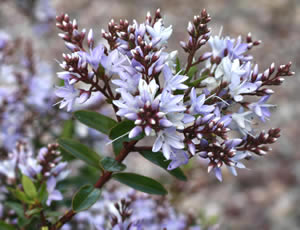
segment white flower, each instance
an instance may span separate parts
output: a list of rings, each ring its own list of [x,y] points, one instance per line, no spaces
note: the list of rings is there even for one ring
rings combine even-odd
[[[224,55],[224,51],[227,45],[227,39],[217,35],[215,36],[210,36],[209,40],[208,41],[209,45],[211,46],[213,55],[211,55],[215,58],[217,57],[221,57],[221,59]]]
[[[221,62],[216,69],[215,76],[215,78],[224,82],[228,82],[229,83],[231,82],[233,77],[240,77],[246,73],[246,70],[241,67],[238,59],[236,59],[232,62],[229,58],[230,57],[224,57]]]
[[[152,149],[153,152],[157,152],[161,150],[162,149],[163,154],[167,160],[169,160],[172,152],[172,148],[179,149],[183,149],[184,147],[183,139],[183,135],[177,133],[175,128],[169,128],[159,132],[157,135],[157,137]]]
[[[154,25],[153,27],[146,25],[146,29],[149,34],[150,34],[152,38],[152,42],[154,46],[158,46],[159,47],[167,42],[172,33],[172,26],[170,26],[166,28],[163,25],[163,20],[161,19],[159,19]]]

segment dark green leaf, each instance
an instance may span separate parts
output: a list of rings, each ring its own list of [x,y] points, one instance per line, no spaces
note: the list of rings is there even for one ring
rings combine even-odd
[[[159,195],[163,195],[167,194],[167,192],[165,188],[158,182],[148,177],[147,177],[132,173],[117,173],[112,176],[113,178],[121,183],[126,184],[126,185],[135,189],[146,193]]]
[[[117,172],[122,171],[126,169],[126,165],[123,164],[118,162],[113,158],[109,157],[105,157],[105,158],[101,160],[101,163],[100,161],[102,167],[107,171],[113,172]]]
[[[34,184],[31,180],[30,178],[25,175],[23,175],[22,178],[22,185],[26,195],[30,198],[32,198],[32,199],[37,197],[37,192],[36,188]]]
[[[85,185],[80,188],[80,189],[74,196],[72,202],[72,207],[73,211],[78,212],[80,212],[89,209],[93,204],[97,202],[97,201],[100,197],[101,193],[101,190],[96,188],[95,189],[93,185]]]
[[[0,221],[0,229],[3,230],[14,230],[17,229],[13,226],[4,222],[5,221]]]
[[[99,162],[101,159],[101,157],[95,152],[88,147],[82,144],[77,141],[66,138],[62,138],[58,140],[58,142],[61,148],[62,148],[70,154],[75,157],[79,159],[96,168],[101,169]]]
[[[112,127],[116,125],[117,123],[116,121],[108,117],[96,112],[90,111],[86,111],[82,110],[80,111],[76,111],[74,114],[75,118],[77,119],[82,123],[107,135],[108,135]]]
[[[169,170],[167,169],[170,162],[166,160],[161,152],[155,152],[155,153],[151,151],[141,151],[140,154],[145,158],[154,164],[155,164],[164,169],[169,173],[178,179],[184,181],[188,180],[180,168],[172,169],[174,170]]]
[[[141,134],[134,138],[130,139],[128,137],[128,133],[126,136],[125,134],[135,127],[134,122],[129,120],[125,120],[120,123],[119,123],[111,129],[109,136],[112,141],[113,139],[113,148],[116,155],[118,155],[123,147],[123,143],[126,142],[128,142],[132,140],[138,140],[142,138],[143,136],[143,134]],[[125,135],[122,137],[120,136]]]

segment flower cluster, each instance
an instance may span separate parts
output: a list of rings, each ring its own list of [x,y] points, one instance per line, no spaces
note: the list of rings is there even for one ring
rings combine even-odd
[[[268,87],[279,85],[283,82],[285,76],[290,76],[294,74],[290,69],[291,63],[276,67],[274,63],[261,74],[258,69],[258,65],[253,62],[253,56],[249,54],[249,50],[260,44],[260,41],[254,41],[250,33],[244,41],[241,36],[237,38],[224,37],[220,35],[211,36],[211,32],[207,25],[211,19],[208,13],[204,10],[189,23],[187,29],[189,35],[187,42],[180,42],[181,47],[188,55],[187,64],[182,68],[176,51],[168,53],[166,50],[168,41],[172,33],[172,26],[165,26],[159,9],[153,17],[148,13],[145,22],[139,24],[135,19],[131,25],[127,20],[120,20],[119,24],[112,20],[108,23],[108,31],[102,30],[102,35],[109,45],[95,44],[93,29],[89,30],[85,49],[86,30],[79,30],[76,20],[71,21],[68,15],[57,16],[57,27],[64,32],[58,35],[66,41],[66,46],[72,53],[63,55],[64,61],[59,65],[65,70],[58,73],[58,77],[65,81],[65,86],[56,90],[56,94],[63,99],[60,104],[60,108],[67,107],[70,112],[76,99],[82,103],[88,100],[93,93],[97,91],[101,92],[113,106],[118,121],[125,119],[133,121],[135,126],[128,134],[128,138],[135,138],[141,133],[147,136],[155,136],[156,140],[151,148],[154,153],[161,151],[166,159],[171,161],[169,168],[171,170],[187,163],[189,159],[197,156],[208,160],[208,172],[213,171],[218,179],[222,180],[221,168],[226,165],[232,173],[236,176],[236,168],[245,168],[242,159],[249,159],[252,153],[263,155],[271,149],[266,145],[274,143],[279,136],[279,129],[273,129],[256,135],[255,120],[260,120],[264,123],[270,116],[270,109],[273,105],[266,103],[274,91]],[[198,55],[199,49],[205,45],[210,46],[211,51]],[[85,83],[88,87],[83,88],[80,83]],[[200,67],[199,63],[205,63],[204,67]],[[231,138],[237,134],[238,138]]]
[[[121,230],[125,229],[132,230],[141,230],[145,229],[153,230],[160,229],[173,230],[171,229],[181,230],[185,229],[192,230],[198,230],[203,229],[197,223],[196,218],[191,215],[186,215],[175,210],[173,206],[167,201],[165,197],[155,197],[129,190],[110,188],[111,191],[105,191],[103,194],[103,199],[99,200],[90,210],[79,213],[71,223],[64,226],[61,230],[78,229],[76,230],[85,229],[89,226],[89,229],[106,230],[106,229]]]
[[[67,169],[67,162],[62,161],[62,157],[60,152],[58,149],[58,144],[50,144],[46,147],[41,148],[37,153],[35,152],[30,144],[25,142],[18,142],[12,152],[5,158],[2,157],[2,161],[0,165],[0,175],[2,179],[1,186],[1,194],[5,197],[10,197],[9,200],[13,197],[23,204],[24,212],[30,210],[37,208],[40,204],[36,201],[32,203],[23,191],[26,190],[23,178],[25,176],[39,185],[39,194],[43,186],[45,186],[45,194],[43,198],[45,205],[50,206],[53,201],[59,201],[63,199],[62,193],[57,188],[57,183],[65,178],[70,173]],[[1,206],[1,218],[5,219],[5,215],[13,224],[16,217],[9,206]],[[21,214],[17,213],[15,214],[19,215]]]

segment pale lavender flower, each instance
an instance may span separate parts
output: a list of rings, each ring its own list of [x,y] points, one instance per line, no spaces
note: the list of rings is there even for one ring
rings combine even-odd
[[[116,89],[117,92],[122,92],[120,91],[124,90],[132,94],[136,93],[138,88],[139,80],[141,79],[142,75],[142,74],[138,72],[133,68],[130,66],[123,66],[123,71],[119,71],[119,73],[120,79],[113,79],[112,82],[113,83],[121,88],[119,88]]]
[[[153,46],[157,46],[159,47],[167,42],[167,41],[171,35],[173,30],[171,24],[168,28],[164,27],[162,18],[161,20],[160,18],[154,25],[153,27],[146,25],[146,29],[149,34],[151,35]]]
[[[71,111],[77,97],[78,99],[79,95],[79,90],[77,90],[74,86],[69,84],[68,81],[65,81],[65,83],[64,87],[57,87],[55,91],[56,96],[63,98],[62,100],[58,102],[60,104],[59,108],[61,109],[67,106],[67,110],[68,112]]]
[[[165,80],[164,85],[164,90],[173,91],[179,89],[179,90],[183,90],[188,88],[188,86],[183,83],[188,79],[188,76],[182,75],[181,76],[178,72],[176,75],[174,75],[168,65],[165,65],[163,69],[164,79]]]
[[[168,55],[165,63],[172,69],[175,69],[176,65],[176,60],[178,55],[178,51],[176,50],[173,51],[167,54]]]
[[[257,84],[249,82],[245,81],[247,80],[241,81],[239,76],[235,75],[233,75],[229,87],[229,92],[230,94],[236,102],[239,102],[243,100],[243,94],[251,93],[256,91],[258,87]]]
[[[227,46],[228,54],[229,56],[232,60],[237,59],[244,61],[248,61],[252,60],[253,57],[249,55],[244,55],[244,53],[248,51],[248,43],[243,43],[242,41],[242,37],[240,36],[236,39],[228,38],[227,41]]]
[[[130,120],[135,121],[136,127],[131,130],[128,137],[132,138],[136,136],[143,131],[148,136],[159,130],[169,127],[174,126],[183,126],[173,115],[174,113],[183,112],[186,108],[181,104],[183,96],[179,95],[174,96],[165,90],[162,94],[156,95],[158,88],[154,78],[148,85],[144,79],[140,79],[138,90],[140,95],[132,96],[131,94],[121,90],[121,99],[113,101],[114,104],[119,107],[117,115],[125,117]]]
[[[224,57],[221,62],[216,69],[215,76],[216,79],[224,82],[228,82],[229,83],[233,81],[232,78],[237,79],[238,77],[242,77],[247,71],[241,66],[238,59],[236,59],[232,61],[229,57]]]
[[[190,100],[191,100],[190,104],[191,106],[189,110],[190,114],[206,114],[211,112],[216,108],[212,105],[204,105],[206,97],[205,94],[201,94],[201,95],[197,97],[196,91],[194,87],[193,87],[190,94]]]
[[[60,191],[55,189],[56,187],[56,183],[57,183],[55,178],[53,176],[51,177],[47,180],[47,184],[48,198],[46,203],[49,207],[51,205],[52,201],[59,201],[63,199],[63,197]]]
[[[175,149],[183,149],[184,147],[183,139],[183,135],[178,133],[174,127],[170,128],[169,128],[159,131],[159,132],[156,139],[152,149],[153,152],[157,152],[161,150],[162,150],[164,156],[167,160],[171,159],[172,152],[172,148]]]
[[[230,127],[231,129],[239,131],[242,135],[246,135],[251,133],[252,129],[252,125],[251,116],[253,113],[252,111],[245,111],[244,113],[243,109],[240,109],[238,113],[232,113],[231,115],[232,121],[230,125]]]
[[[249,104],[249,108],[260,118],[263,122],[271,116],[271,114],[269,110],[270,107],[275,107],[275,105],[269,104],[264,103],[270,98],[270,95],[266,95],[266,96],[261,97],[259,101],[254,103]]]
[[[224,51],[227,47],[227,39],[220,36],[221,35],[218,35],[214,36],[210,36],[208,43],[211,47],[212,51],[212,57],[215,58],[220,57],[218,58],[223,58],[224,56]]]
[[[105,56],[104,53],[104,46],[101,44],[92,49],[90,49],[90,53],[89,53],[82,51],[77,52],[77,53],[82,59],[83,64],[85,61],[91,65],[95,71],[97,71],[99,67],[99,65]]]
[[[17,158],[15,157],[11,154],[7,160],[3,160],[0,165],[0,175],[4,175],[7,179],[7,182],[14,181],[16,178],[16,168]]]
[[[188,163],[189,159],[188,155],[184,150],[172,149],[170,157],[171,161],[169,165],[168,166],[168,170],[172,170],[176,168],[182,166],[180,165],[184,165]]]
[[[123,66],[127,61],[126,57],[116,49],[107,54],[109,56],[103,55],[101,59],[101,63],[104,68],[107,75],[110,76],[113,74],[115,74],[123,70]]]
[[[63,81],[68,81],[71,85],[77,82],[77,79],[80,79],[81,77],[78,73],[66,71],[62,71],[64,72],[58,72],[57,74],[58,78],[65,80]]]
[[[31,178],[33,178],[38,174],[41,172],[42,168],[41,164],[40,166],[37,160],[33,158],[30,155],[26,157],[28,158],[24,158],[19,162],[18,166],[22,174],[23,174]]]

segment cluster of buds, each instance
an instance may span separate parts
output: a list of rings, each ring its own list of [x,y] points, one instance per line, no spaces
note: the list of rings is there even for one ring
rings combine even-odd
[[[53,176],[56,177],[61,176],[61,172],[65,169],[67,164],[66,162],[62,162],[62,158],[61,153],[59,150],[59,146],[56,142],[55,144],[48,144],[47,148],[43,148],[39,151],[38,158],[38,162],[42,167],[41,174],[45,179],[51,177],[49,176]]]
[[[64,33],[59,33],[59,35],[63,40],[67,42],[66,45],[69,49],[76,51],[79,51],[83,46],[83,41],[85,38],[86,34],[86,30],[84,29],[81,31],[78,30],[77,20],[70,21],[68,14],[63,14],[61,15],[56,17],[57,24],[56,22],[56,24],[57,28],[61,29]],[[75,47],[78,46],[79,48]]]
[[[210,15],[206,12],[205,8],[201,13],[201,17],[200,15],[194,16],[194,18],[193,22],[189,22],[188,25],[187,30],[189,35],[189,39],[188,42],[183,42],[183,40],[180,44],[184,51],[188,53],[194,53],[204,45],[205,45],[209,38],[210,32],[210,28],[207,27],[207,25],[211,20],[211,19]],[[203,57],[202,57],[198,59],[199,62],[202,61]]]

